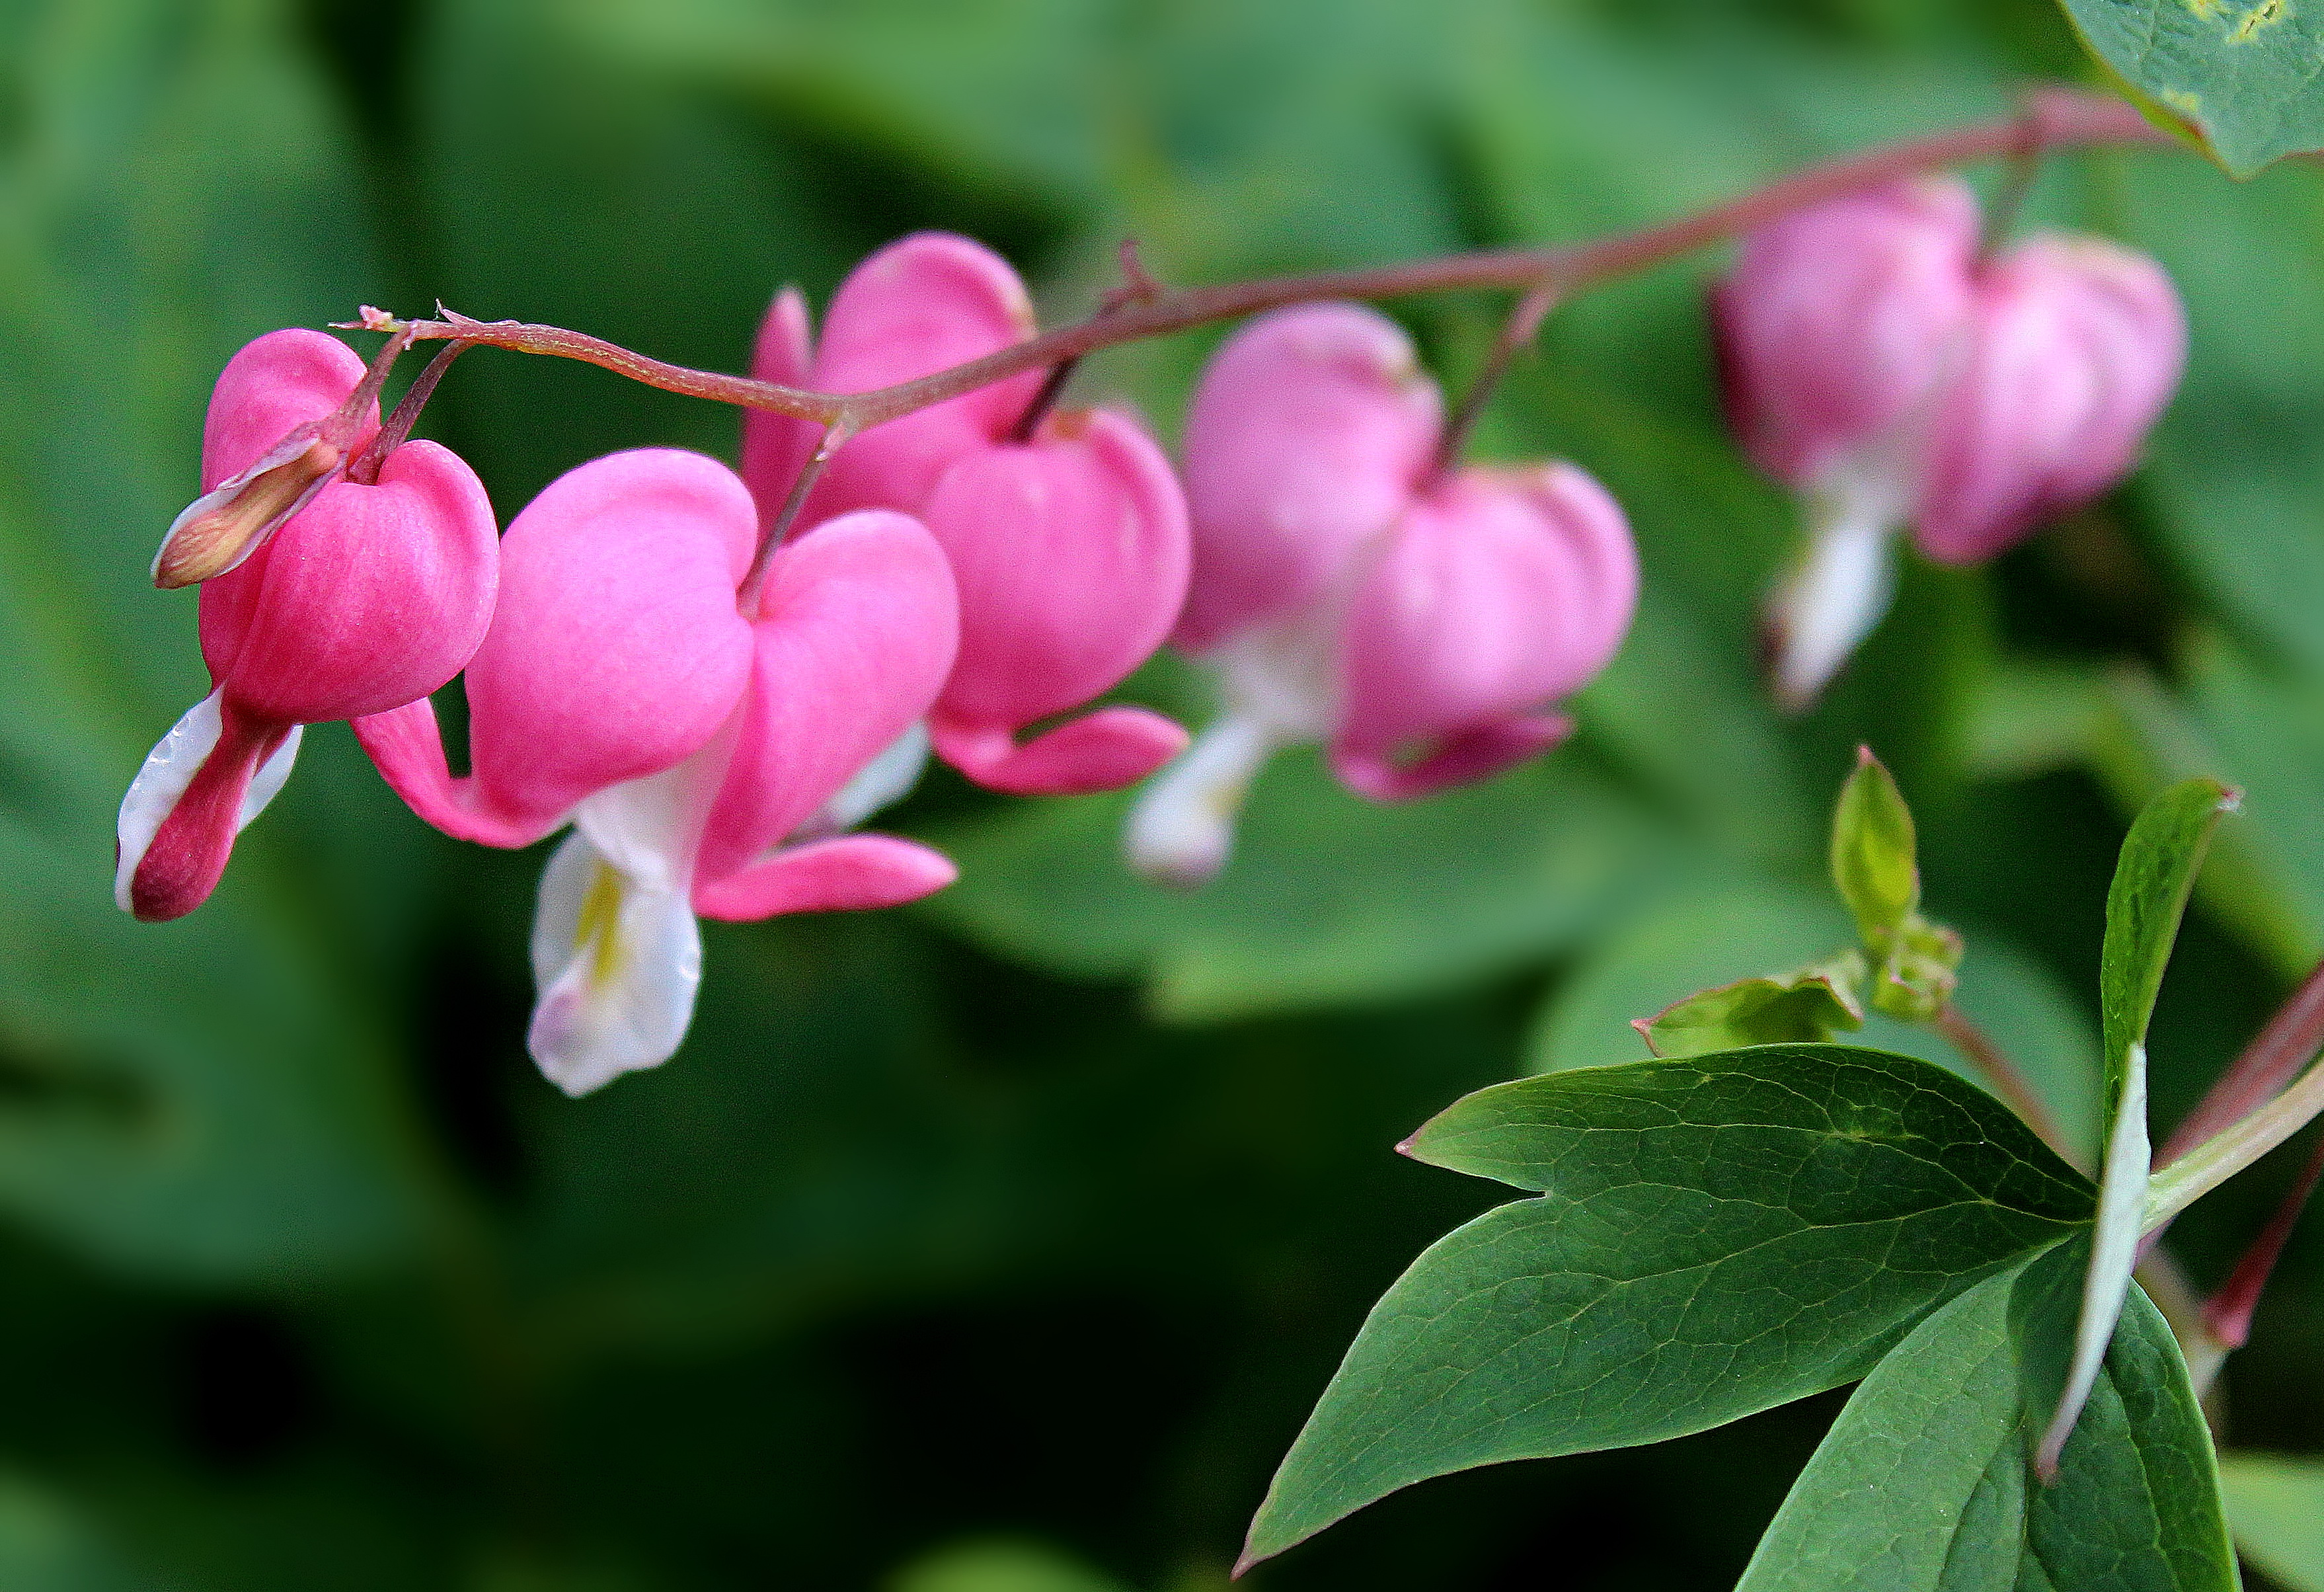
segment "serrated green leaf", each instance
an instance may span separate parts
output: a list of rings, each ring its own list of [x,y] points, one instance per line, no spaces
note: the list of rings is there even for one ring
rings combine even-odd
[[[2228,1515],[2236,1543],[2255,1566],[2290,1592],[2324,1592],[2324,1460],[2235,1452],[2218,1461]]]
[[[1864,1021],[1862,990],[1868,974],[1861,953],[1851,949],[1828,960],[1788,974],[1748,978],[1685,996],[1651,1018],[1637,1020],[1635,1026],[1655,1055],[1666,1058],[1693,1056],[1752,1045],[1778,1042],[1824,1042],[1836,1032],[1860,1030]]]
[[[2061,0],[2090,51],[2149,107],[2193,132],[2229,172],[2244,177],[2286,155],[2324,148],[2324,88],[2319,88],[2315,62],[2324,52],[2324,23],[2294,0]]]
[[[1863,1374],[1924,1312],[1998,1265],[2069,1235],[2089,1216],[2089,1189],[1997,1102],[1927,1062],[1844,1047],[1770,1046],[1717,1056],[1557,1073],[1481,1090],[1431,1121],[1408,1144],[1416,1158],[1540,1192],[1480,1217],[1429,1248],[1378,1304],[1279,1470],[1251,1529],[1245,1561],[1277,1553],[1366,1504],[1415,1481],[1480,1464],[1648,1442],[1706,1428]]]
[[[2079,1245],[2063,1245],[1969,1287],[1929,1316],[1865,1379],[1791,1491],[1748,1568],[1738,1591],[2031,1592],[2107,1586],[2173,1592],[2226,1592],[2236,1585],[2234,1560],[2226,1539],[2207,1430],[2168,1326],[2140,1294],[2117,1327],[2103,1386],[2048,1489],[2028,1476],[2028,1414],[2020,1339],[2024,1297],[2071,1288]]]

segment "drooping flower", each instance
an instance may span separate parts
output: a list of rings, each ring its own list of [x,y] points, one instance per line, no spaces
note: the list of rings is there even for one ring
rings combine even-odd
[[[1230,339],[1205,370],[1189,413],[1185,449],[1196,553],[1190,597],[1175,641],[1215,672],[1225,709],[1133,809],[1127,840],[1132,865],[1153,877],[1198,883],[1224,864],[1241,794],[1273,750],[1297,742],[1323,742],[1340,781],[1372,800],[1400,800],[1487,776],[1555,745],[1572,727],[1553,706],[1605,667],[1627,630],[1638,581],[1635,551],[1620,508],[1591,477],[1571,464],[1434,469],[1441,401],[1393,322],[1361,306],[1327,303],[1260,316]]]
[[[1712,291],[1713,315],[1730,419],[1752,459],[1803,496],[1810,525],[1805,551],[1771,602],[1775,691],[1790,707],[1808,706],[1884,613],[1893,590],[1890,541],[1906,524],[1927,557],[1971,563],[2004,551],[2052,516],[2103,492],[2125,473],[2175,386],[2186,348],[2183,312],[2166,274],[2149,258],[2099,238],[2038,235],[1982,257],[1976,198],[1958,177],[1905,180],[1831,200],[1771,223],[1747,237],[1733,271]]]
[[[752,618],[736,606],[758,540],[756,510],[741,479],[718,462],[681,450],[643,449],[607,456],[567,473],[518,515],[504,541],[503,600],[467,674],[472,773],[453,778],[429,701],[355,725],[376,765],[420,817],[453,836],[505,847],[529,845],[570,821],[575,828],[545,870],[532,947],[539,996],[528,1044],[547,1076],[576,1096],[674,1054],[689,1023],[702,967],[697,914],[729,920],[894,904],[940,888],[954,873],[941,855],[891,836],[840,833],[895,786],[892,751],[942,688],[957,644],[954,584],[935,540],[911,518],[883,510],[848,513],[776,553]]]
[[[1122,680],[1162,643],[1184,602],[1190,553],[1183,494],[1160,449],[1127,417],[1103,410],[1051,414],[1025,437],[1016,435],[1042,380],[1036,371],[945,401],[846,440],[811,489],[797,523],[811,526],[854,508],[887,507],[921,518],[952,560],[962,603],[960,658],[928,723],[936,752],[980,784],[1017,793],[1066,793],[1114,788],[1143,777],[1185,746],[1178,726],[1145,709],[1116,705],[1056,725],[1020,745],[1020,732],[1083,706]],[[910,380],[1004,348],[1033,335],[1033,314],[1020,281],[1004,261],[969,239],[933,233],[910,236],[866,259],[835,293],[819,346],[812,346],[806,305],[793,289],[779,294],[761,330],[754,369],[761,378],[851,393]],[[744,467],[765,527],[774,524],[818,438],[813,425],[755,411],[745,419]]]
[[[236,353],[215,385],[206,425],[202,477],[207,495],[174,526],[164,553],[198,523],[198,567],[225,569],[201,587],[200,643],[215,688],[157,744],[131,785],[119,811],[115,902],[149,921],[177,918],[205,901],[223,872],[236,834],[264,808],[289,776],[303,725],[379,713],[424,697],[456,675],[483,640],[493,612],[499,564],[495,523],[483,485],[459,458],[430,441],[406,442],[388,454],[374,484],[348,480],[342,470],[379,429],[375,399],[361,393],[365,365],[343,344],[319,332],[292,329],[265,335]],[[328,468],[308,468],[327,453]]]

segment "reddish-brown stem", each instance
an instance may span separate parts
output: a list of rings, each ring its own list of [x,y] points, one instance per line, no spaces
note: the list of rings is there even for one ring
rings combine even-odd
[[[853,434],[853,429],[844,421],[833,423],[819,439],[816,449],[800,470],[774,521],[762,531],[752,563],[737,592],[738,611],[748,620],[757,620],[763,587],[773,555],[782,546],[819,477],[839,447]]]
[[[349,479],[364,485],[374,485],[386,458],[407,440],[419,417],[446,372],[460,353],[474,345],[463,340],[454,340],[438,352],[405,393],[386,421],[346,472]]]
[[[2030,139],[2025,115],[2003,117],[1831,161],[1677,221],[1585,243],[1479,252],[1403,264],[1139,294],[1084,320],[923,378],[862,393],[822,393],[670,365],[572,330],[511,321],[482,322],[443,310],[441,319],[408,322],[415,339],[466,341],[588,362],[665,390],[860,430],[1029,370],[1052,367],[1099,349],[1293,303],[1340,298],[1379,299],[1457,289],[1547,287],[1561,297],[1593,282],[1626,275],[1757,227],[1783,214],[1893,178],[2010,153],[2032,142],[2045,149],[2096,143],[2167,143],[2172,140],[2122,100],[2062,88],[2039,90],[2038,133]],[[382,316],[374,330],[402,324]]]
[[[2213,1334],[2228,1349],[2240,1348],[2247,1339],[2251,1319],[2259,1299],[2291,1233],[2320,1180],[2324,1180],[2324,1135],[2320,1135],[2301,1173],[2224,1285],[2204,1307],[2204,1319]]]
[[[1064,360],[1052,368],[1009,433],[1011,441],[1022,444],[1031,440],[1041,421],[1054,407],[1080,362],[1078,358]]]
[[[364,375],[337,412],[351,425],[377,400],[393,366],[413,341],[420,340],[416,326],[391,324],[381,329],[388,331],[388,338],[367,364]]]
[[[1490,353],[1442,430],[1431,470],[1432,481],[1455,467],[1466,442],[1495,390],[1519,350],[1530,344],[1560,293],[1555,281],[1544,280],[1526,292],[1506,319]]]
[[[1931,1024],[1983,1075],[1997,1094],[2052,1149],[2077,1170],[2089,1173],[2092,1169],[2086,1156],[2066,1141],[2057,1122],[2021,1071],[1957,1006],[1950,1003],[1940,1008]]]
[[[2049,100],[2040,93],[2028,97],[2019,117],[2017,140],[2009,151],[2002,189],[1987,213],[1981,233],[1978,258],[1981,262],[1989,260],[2006,240],[2039,173],[2040,158],[2045,147],[2044,129]]]
[[[2239,1121],[2284,1090],[2324,1046],[2324,961],[2319,963],[2162,1144],[2153,1162],[2158,1171]]]

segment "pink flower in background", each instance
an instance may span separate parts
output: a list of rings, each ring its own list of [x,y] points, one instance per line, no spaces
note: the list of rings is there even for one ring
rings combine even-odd
[[[472,774],[451,776],[430,704],[422,700],[355,726],[379,770],[423,819],[456,838],[520,847],[573,823],[543,877],[531,953],[540,993],[528,1044],[547,1076],[576,1096],[670,1056],[688,1026],[702,968],[697,914],[733,920],[900,903],[950,883],[954,870],[942,856],[900,838],[842,833],[894,791],[897,759],[883,755],[929,708],[950,670],[957,642],[954,579],[936,541],[912,518],[883,510],[845,514],[773,557],[754,621],[737,611],[736,596],[758,543],[758,516],[742,481],[717,461],[676,449],[641,449],[598,458],[559,477],[515,519],[504,541],[503,599],[467,674]]]
[[[1932,416],[1914,519],[1915,540],[1927,556],[1949,563],[1975,562],[2007,550],[2049,519],[2102,493],[2130,470],[2143,441],[2169,403],[2183,367],[2187,336],[2181,304],[2167,274],[2149,257],[2098,237],[2039,235],[2001,251],[1978,276],[1974,328],[1961,367]]]
[[[1173,722],[1144,708],[1113,705],[1065,722],[1020,745],[1016,736],[1025,727],[1079,707],[1122,680],[1165,641],[1186,593],[1191,552],[1185,500],[1175,473],[1157,446],[1125,418],[1102,410],[1051,414],[1028,444],[988,447],[964,455],[942,476],[924,508],[927,524],[949,558],[961,591],[961,655],[929,720],[936,753],[982,785],[1019,794],[1058,794],[1112,789],[1143,779],[1186,747],[1187,734]]]
[[[1226,709],[1132,810],[1127,849],[1139,871],[1176,883],[1200,882],[1224,864],[1241,794],[1275,748],[1301,742],[1325,742],[1333,771],[1353,791],[1377,800],[1399,800],[1487,776],[1556,744],[1572,727],[1553,707],[1606,666],[1628,628],[1638,582],[1635,551],[1621,510],[1590,476],[1568,464],[1434,471],[1441,403],[1400,329],[1362,306],[1333,304],[1281,310],[1255,319],[1227,342],[1204,372],[1189,414],[1185,454],[1195,548],[1192,591],[1175,641],[1213,669]]]
[[[993,252],[971,239],[950,234],[919,232],[886,246],[862,260],[835,292],[819,340],[813,338],[806,300],[792,287],[779,293],[758,334],[752,374],[761,379],[830,392],[864,392],[911,380],[999,351],[1036,335],[1034,308],[1015,270]],[[1036,370],[961,395],[868,430],[840,449],[817,481],[797,523],[807,528],[853,509],[877,506],[918,514],[945,472],[962,456],[1004,442],[1034,398],[1043,376]],[[759,505],[762,524],[771,524],[820,436],[819,427],[764,411],[748,411],[743,419],[743,474]]]
[[[156,746],[132,783],[119,812],[115,901],[143,920],[173,919],[201,904],[219,879],[236,836],[288,779],[303,725],[379,713],[424,697],[454,677],[484,639],[493,608],[499,561],[495,523],[484,487],[460,458],[433,442],[407,442],[389,454],[372,485],[346,479],[339,469],[378,430],[376,404],[364,398],[343,426],[324,428],[364,382],[364,363],[344,345],[319,332],[288,329],[259,338],[234,356],[214,390],[205,430],[202,500],[174,525],[165,555],[191,522],[240,518],[230,545],[206,538],[201,561],[229,570],[207,580],[200,596],[200,645],[215,687]]]
[[[1066,793],[1116,788],[1147,775],[1185,747],[1185,731],[1149,710],[1116,705],[1055,726],[1020,745],[1024,729],[1077,708],[1120,682],[1163,642],[1185,598],[1190,552],[1183,495],[1164,455],[1131,420],[1106,411],[1054,413],[1021,440],[1014,434],[1041,384],[1037,371],[935,405],[846,440],[811,490],[797,523],[816,528],[832,514],[873,506],[919,516],[950,559],[960,593],[960,656],[928,724],[936,752],[980,784],[1016,793]],[[819,346],[811,346],[806,303],[793,289],[779,294],[761,331],[753,372],[762,378],[838,392],[863,391],[912,379],[1004,348],[1033,335],[1032,308],[1014,271],[982,245],[948,234],[917,234],[876,253],[835,293]],[[744,466],[764,527],[772,525],[819,436],[808,423],[755,411],[745,418]]]
[[[2047,519],[2104,491],[2126,471],[2176,384],[2185,353],[2184,315],[2168,277],[2148,258],[2098,238],[2037,235],[1980,260],[1978,203],[1965,182],[1952,177],[1914,180],[1842,198],[1778,220],[1753,234],[1711,299],[1730,419],[1754,462],[1803,495],[1810,522],[1808,547],[1771,602],[1775,691],[1791,708],[1808,706],[1884,613],[1893,590],[1889,541],[1907,524],[1925,554],[1944,562],[1973,562],[2006,551]]]

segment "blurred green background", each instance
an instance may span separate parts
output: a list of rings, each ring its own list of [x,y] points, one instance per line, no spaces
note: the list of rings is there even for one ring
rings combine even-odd
[[[674,1063],[568,1103],[525,1060],[525,937],[540,857],[458,847],[420,826],[374,777],[343,727],[322,727],[208,906],[175,925],[134,925],[108,900],[112,811],[144,750],[204,690],[189,597],[145,585],[158,533],[194,491],[201,410],[225,357],[263,329],[346,319],[360,302],[560,322],[679,361],[736,369],[779,283],[823,297],[862,253],[914,227],[967,230],[1018,260],[1054,319],[1093,306],[1125,235],[1170,283],[1585,235],[1672,216],[1826,153],[2006,110],[2019,82],[2087,69],[2051,0],[0,0],[0,1587],[602,1592],[797,1586],[910,1592],[1186,1592],[1220,1586],[1268,1475],[1370,1302],[1428,1240],[1507,1192],[1401,1161],[1389,1146],[1459,1093],[1526,1070],[1638,1055],[1627,1022],[1702,984],[1796,962],[1842,934],[1820,881],[1822,817],[1858,739],[1890,761],[1920,815],[1930,910],[1969,933],[1963,999],[2089,1132],[2099,917],[2125,812],[2168,777],[2214,771],[2244,784],[2163,996],[2153,1043],[2158,1124],[2168,1124],[2324,947],[2324,177],[2300,168],[2236,186],[2190,154],[2101,153],[2049,162],[2030,208],[2151,248],[2186,292],[2195,349],[2180,399],[2132,484],[1982,572],[1909,570],[1896,612],[1814,716],[1780,721],[1754,684],[1753,603],[1785,557],[1793,514],[1722,437],[1700,307],[1707,256],[1596,293],[1563,310],[1489,412],[1480,452],[1565,454],[1600,474],[1632,512],[1647,572],[1638,627],[1557,754],[1480,788],[1397,810],[1364,806],[1296,756],[1267,774],[1231,872],[1192,898],[1133,884],[1113,861],[1120,799],[1002,802],[939,773],[896,818],[960,858],[964,883],[912,912],[709,928],[703,1008]],[[1838,1404],[1831,1397],[1658,1449],[1501,1467],[1399,1495],[1252,1577],[1262,1588],[1724,1586]],[[613,447],[676,442],[733,456],[735,418],[586,367],[482,351],[456,368],[426,421],[482,471],[505,519],[555,473]],[[2226,1391],[2236,1446],[2324,1449],[2324,1242],[2301,1233]],[[1212,331],[1094,360],[1076,390],[1136,403],[1169,437]],[[2273,1162],[2182,1220],[2173,1239],[2199,1277],[2221,1275],[2290,1171]],[[1499,319],[1489,295],[1396,305],[1449,382],[1474,367]],[[1200,683],[1164,659],[1135,690],[1199,717]]]

